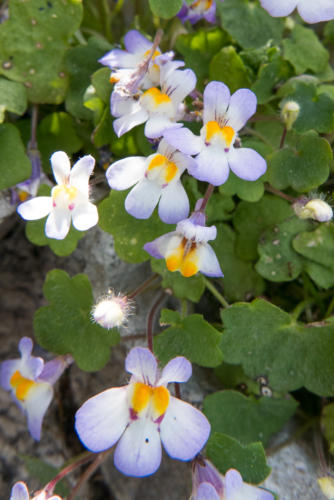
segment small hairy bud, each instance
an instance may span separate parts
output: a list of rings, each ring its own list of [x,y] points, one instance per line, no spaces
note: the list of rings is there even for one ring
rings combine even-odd
[[[302,219],[306,219],[310,218],[319,222],[326,222],[332,219],[333,215],[333,211],[330,205],[321,199],[313,199],[306,201],[302,199],[297,201],[293,206],[295,212],[298,217]]]
[[[300,107],[298,103],[294,101],[287,101],[284,105],[281,111],[281,118],[285,125],[287,130],[291,130],[292,127],[294,123],[297,119],[299,115],[300,109]]]
[[[103,327],[109,329],[120,326],[125,323],[130,310],[129,302],[127,297],[119,295],[117,296],[111,291],[107,296],[102,298],[101,300],[97,302],[92,311],[92,316],[94,321]]]

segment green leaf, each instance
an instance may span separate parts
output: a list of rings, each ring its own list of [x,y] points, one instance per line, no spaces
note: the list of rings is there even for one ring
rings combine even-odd
[[[331,269],[315,262],[309,261],[304,262],[304,269],[309,275],[312,280],[321,288],[328,289],[334,286],[334,271]]]
[[[172,320],[173,325],[154,338],[154,350],[161,362],[166,363],[172,358],[180,355],[184,356],[192,362],[204,367],[214,367],[219,365],[222,361],[222,353],[219,346],[222,334],[204,320],[202,315],[198,314],[194,314],[181,319],[180,314],[177,318],[175,313],[171,316],[164,310],[161,316],[161,321],[164,325]]]
[[[295,237],[293,241],[293,248],[301,255],[333,271],[334,271],[334,225],[330,223],[328,224],[319,224],[317,228],[313,231],[306,232],[302,232]]]
[[[241,474],[244,481],[250,483],[257,484],[263,481],[269,474],[271,469],[267,466],[265,454],[263,447],[261,443],[252,443],[245,446],[241,445],[238,441],[226,435],[216,432],[211,436],[207,445],[207,456],[219,470],[223,475],[231,468],[237,469]]]
[[[294,399],[279,399],[268,397],[262,397],[258,400],[253,397],[247,397],[238,392],[230,390],[225,390],[207,396],[204,400],[203,407],[203,411],[209,420],[212,428],[212,432],[217,432],[225,434],[236,439],[243,444],[247,444],[256,441],[261,441],[265,447],[271,435],[279,431],[295,412],[298,405]]]
[[[182,299],[187,299],[195,302],[199,301],[205,289],[205,285],[203,277],[200,273],[187,279],[178,272],[171,272],[167,269],[164,261],[153,259],[151,261],[152,270],[161,275],[163,279],[161,284],[163,288],[167,288],[172,290],[175,297]]]
[[[166,3],[166,0],[149,0],[149,4],[152,11],[154,15],[158,16],[165,19],[169,19],[175,16],[180,10],[182,6],[182,0],[168,0]]]
[[[38,458],[25,455],[18,455],[24,462],[26,468],[28,472],[29,476],[38,480],[41,485],[45,485],[55,477],[61,470],[48,463]],[[55,493],[62,496],[66,496],[69,492],[69,488],[64,479],[57,483],[55,490]]]
[[[268,63],[265,63],[260,66],[256,81],[250,89],[256,94],[258,100],[258,104],[264,104],[275,98],[274,90],[277,85],[291,76],[291,69],[288,63],[286,63],[279,55],[275,59]]]
[[[284,58],[294,66],[297,74],[305,73],[308,69],[315,73],[319,73],[325,69],[329,59],[329,54],[317,36],[314,30],[305,27],[300,25],[296,24],[291,33],[291,37],[283,40]]]
[[[34,327],[37,342],[44,348],[58,354],[71,353],[80,369],[88,371],[96,371],[102,369],[109,359],[110,355],[110,347],[118,343],[119,337],[117,330],[107,330],[92,322],[90,314],[93,304],[93,298],[91,286],[87,276],[83,274],[78,274],[72,278],[64,271],[55,269],[47,274],[43,289],[43,293],[50,304],[37,310],[34,317]]]
[[[57,104],[63,101],[68,85],[68,77],[64,65],[64,55],[69,45],[68,40],[80,26],[83,10],[80,0],[53,0],[48,2],[44,0],[28,0],[23,2],[19,0],[10,0],[9,19],[0,25],[0,73],[10,79],[24,84],[27,90],[29,101],[37,103],[48,103]]]
[[[293,212],[288,202],[278,197],[266,194],[261,200],[255,203],[249,203],[244,201],[239,204],[233,218],[233,222],[238,234],[236,244],[236,251],[238,256],[245,260],[254,260],[258,257],[257,246],[262,232],[268,227],[276,223],[282,222],[293,214]]]
[[[151,241],[169,231],[170,226],[161,222],[155,212],[148,220],[139,220],[133,217],[126,212],[124,206],[124,202],[128,192],[117,191],[113,190],[106,199],[99,204],[99,225],[105,231],[113,235],[115,245],[115,249],[120,258],[127,262],[136,263],[143,262],[150,259],[150,255],[143,249],[144,244]],[[173,231],[175,227],[173,224]]]
[[[4,121],[5,116],[5,112],[8,111],[20,115],[24,114],[27,108],[27,93],[26,89],[23,84],[11,81],[4,78],[0,77],[0,124]]]
[[[322,322],[306,324],[298,323],[286,312],[274,305],[262,299],[257,299],[250,303],[244,303],[234,304],[222,312],[222,318],[225,328],[221,344],[224,355],[224,361],[233,364],[242,365],[245,372],[249,377],[254,378],[264,376],[268,378],[269,386],[274,390],[286,392],[298,389],[304,386],[310,391],[321,396],[334,396],[334,319],[330,318]]]
[[[325,139],[318,137],[314,131],[303,135],[295,133],[289,134],[289,145],[273,154],[269,159],[268,178],[269,182],[278,189],[284,189],[290,186],[298,192],[307,192],[321,185],[327,180],[333,156],[331,148],[329,144]]]
[[[258,5],[253,3],[248,3],[247,0],[224,0],[224,2],[217,2],[217,9],[220,14],[222,26],[244,49],[261,47],[267,44],[270,39],[274,45],[279,42],[282,35],[284,24],[282,20],[273,18],[262,8]]]
[[[334,454],[334,403],[331,403],[324,406],[322,414],[321,422],[325,437],[328,442],[329,446],[329,450],[332,455]]]
[[[214,193],[211,197],[206,209],[207,221],[207,225],[222,221],[231,219],[232,215],[231,214],[235,206],[235,204],[232,198],[221,193]]]
[[[0,124],[0,189],[8,188],[29,178],[31,174],[31,164],[25,152],[25,148],[22,142],[20,134],[18,130],[14,125],[5,123],[7,124]]]
[[[302,220],[296,217],[292,217],[266,230],[263,234],[258,245],[258,250],[260,258],[256,265],[256,269],[259,274],[265,278],[273,282],[292,281],[299,275],[303,268],[303,258],[297,254],[292,245],[293,238],[300,232],[312,227],[312,223],[307,220]]]
[[[106,104],[109,103],[112,86],[109,81],[110,77],[110,68],[106,67],[101,68],[94,72],[91,78],[92,84],[96,91],[97,96]]]
[[[211,80],[216,80],[224,82],[229,88],[232,93],[241,88],[249,87],[251,83],[249,76],[249,72],[243,61],[236,51],[236,50],[232,45],[221,49],[212,59],[210,65],[210,71],[209,75]]]
[[[239,198],[248,201],[253,202],[257,201],[262,198],[264,192],[263,177],[255,181],[246,181],[238,177],[231,171],[230,172],[228,179],[224,184],[220,186],[219,191],[223,194],[227,195],[232,196],[236,194]]]

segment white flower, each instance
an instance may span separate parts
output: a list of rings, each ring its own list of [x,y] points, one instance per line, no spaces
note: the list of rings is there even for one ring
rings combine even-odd
[[[323,21],[328,21],[334,18],[334,4],[333,0],[260,0],[262,7],[268,11],[268,13],[274,17],[288,16],[297,8],[299,14],[306,23],[315,23]]]
[[[53,188],[50,197],[44,196],[38,197],[27,201],[19,205],[17,209],[18,213],[26,220],[38,220],[48,215],[45,227],[45,233],[47,237],[61,240],[65,238],[69,231],[72,219],[75,228],[80,231],[86,230],[97,224],[98,220],[97,206],[89,202],[89,178],[94,168],[95,160],[92,156],[88,155],[80,159],[71,169],[70,164],[70,160],[65,152],[57,151],[51,157],[51,163],[54,176],[58,185]]]

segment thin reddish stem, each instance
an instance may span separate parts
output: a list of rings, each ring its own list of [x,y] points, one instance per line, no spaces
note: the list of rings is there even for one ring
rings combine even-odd
[[[215,188],[216,187],[211,184],[209,184],[206,191],[202,201],[201,205],[199,209],[200,212],[205,212],[206,207],[209,200]]]
[[[96,470],[103,462],[107,457],[110,453],[111,451],[110,449],[103,452],[99,453],[98,453],[95,459],[84,472],[67,498],[67,500],[74,500],[79,491],[84,483],[91,477]]]
[[[267,183],[265,187],[267,191],[272,193],[292,203],[296,202],[297,200],[297,199],[275,188],[268,184]]]
[[[164,291],[160,293],[157,299],[154,303],[149,313],[147,321],[147,343],[148,347],[153,354],[153,323],[155,314],[158,308],[164,299],[165,297],[165,293]]]
[[[138,295],[146,289],[151,283],[153,281],[159,276],[157,273],[156,273],[151,276],[137,288],[132,292],[128,295],[128,299],[132,299]]]
[[[287,133],[287,129],[285,126],[282,134],[279,148],[282,149],[284,145]]]
[[[84,454],[86,455],[81,458],[73,462],[63,469],[45,486],[44,490],[47,496],[52,494],[57,483],[60,481],[67,475],[82,465],[93,459],[93,457],[97,454],[95,454],[91,452],[87,452]]]

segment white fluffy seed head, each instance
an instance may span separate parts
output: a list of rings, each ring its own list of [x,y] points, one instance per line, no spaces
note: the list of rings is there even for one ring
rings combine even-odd
[[[93,308],[92,313],[93,320],[101,326],[108,329],[121,326],[126,321],[130,308],[128,300],[126,296],[117,296],[111,293],[109,295],[101,299]]]
[[[333,211],[331,207],[328,203],[321,199],[312,199],[306,202],[304,201],[299,201],[295,203],[293,207],[297,216],[302,219],[306,219],[310,218],[319,222],[327,222],[332,219],[333,215]]]
[[[299,115],[300,110],[300,106],[297,102],[293,101],[287,101],[284,105],[281,111],[281,118],[285,125],[287,130],[291,130],[292,127],[294,123],[297,119]]]

